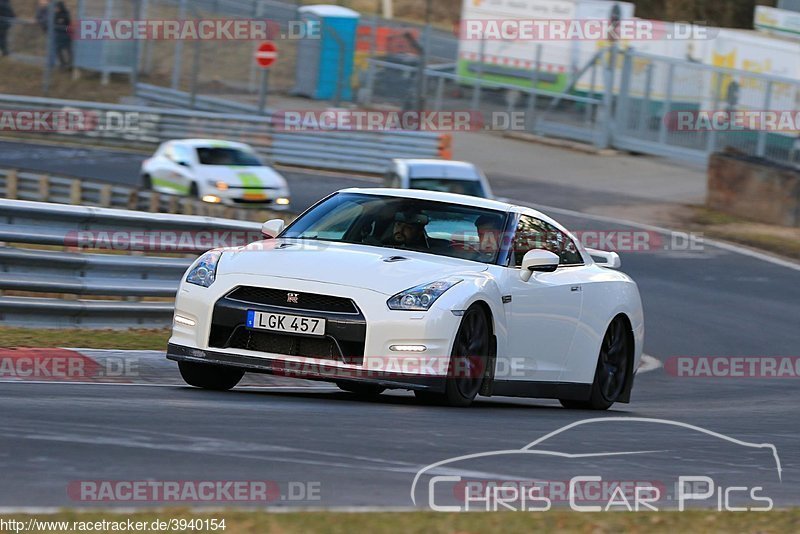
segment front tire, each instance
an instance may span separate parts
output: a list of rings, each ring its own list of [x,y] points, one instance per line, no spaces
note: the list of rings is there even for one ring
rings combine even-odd
[[[337,381],[336,384],[340,389],[346,392],[351,393],[364,398],[371,398],[376,397],[385,391],[385,388],[377,385],[365,383],[344,381]]]
[[[237,385],[244,375],[244,370],[230,367],[190,362],[182,361],[178,362],[180,373],[186,383],[195,387],[219,391],[226,391],[231,389]]]
[[[477,305],[473,305],[465,312],[455,338],[448,368],[448,376],[445,381],[445,393],[436,393],[428,391],[415,391],[416,398],[424,403],[441,404],[458,407],[465,407],[470,405],[478,394],[482,385],[490,352],[490,328],[488,315]]]
[[[628,324],[622,316],[617,316],[610,324],[603,339],[589,399],[584,401],[560,399],[562,406],[568,409],[606,410],[612,406],[624,392],[628,377],[632,355]]]
[[[149,174],[143,174],[141,180],[141,189],[144,190],[152,190],[152,180]]]

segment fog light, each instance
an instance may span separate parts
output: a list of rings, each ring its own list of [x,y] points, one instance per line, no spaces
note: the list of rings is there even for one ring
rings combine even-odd
[[[212,203],[219,203],[223,200],[221,198],[215,195],[205,195],[201,198],[203,202]]]
[[[276,204],[281,205],[289,205],[290,203],[290,198],[280,197],[275,200],[275,202]]]
[[[176,314],[174,317],[174,321],[175,323],[187,326],[192,327],[196,326],[196,321],[187,317],[180,315]]]
[[[226,182],[222,181],[217,181],[215,184],[216,188],[221,191],[226,191],[229,189],[229,185]]]
[[[403,352],[423,352],[427,349],[425,345],[390,345],[389,349],[392,351]]]

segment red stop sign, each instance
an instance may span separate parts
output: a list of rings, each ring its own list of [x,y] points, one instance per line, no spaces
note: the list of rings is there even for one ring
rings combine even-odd
[[[255,56],[257,64],[262,68],[268,68],[274,64],[278,56],[278,49],[274,42],[268,41],[261,44],[258,49]]]

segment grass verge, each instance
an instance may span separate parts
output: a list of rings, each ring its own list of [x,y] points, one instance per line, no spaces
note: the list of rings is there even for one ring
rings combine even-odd
[[[635,513],[579,513],[567,511],[550,511],[543,513],[483,513],[451,514],[427,512],[375,513],[300,512],[284,513],[229,511],[214,513],[194,512],[185,508],[124,514],[105,512],[84,512],[64,511],[50,515],[13,514],[0,516],[4,520],[13,519],[27,523],[32,517],[40,521],[67,521],[69,526],[57,532],[80,532],[80,522],[113,521],[139,521],[151,524],[155,520],[186,519],[225,519],[225,534],[276,532],[281,534],[294,533],[321,532],[332,533],[369,532],[377,534],[394,532],[415,533],[460,533],[501,532],[505,533],[552,532],[608,533],[615,532],[643,533],[678,532],[709,533],[745,532],[774,533],[797,532],[800,528],[800,509],[781,511],[741,513],[726,513],[703,511]]]
[[[165,350],[170,333],[170,329],[99,330],[79,329],[39,329],[0,327],[0,347],[32,347],[39,348],[62,347],[131,350]]]
[[[787,227],[754,222],[743,219],[703,207],[692,207],[693,212],[688,222],[692,231],[702,232],[705,236],[736,243],[794,259],[800,259],[800,228]]]

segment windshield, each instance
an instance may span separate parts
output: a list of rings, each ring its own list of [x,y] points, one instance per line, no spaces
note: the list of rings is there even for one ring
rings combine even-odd
[[[201,165],[250,166],[263,166],[257,155],[252,152],[234,148],[210,147],[204,147],[202,148],[197,148],[197,152],[199,161]]]
[[[499,252],[499,244],[496,239],[483,239],[487,234],[498,235],[505,226],[506,213],[497,211],[447,203],[396,197],[347,193],[338,193],[313,208],[294,222],[281,236],[285,238],[313,239],[411,250],[487,263],[495,263]]]
[[[482,197],[486,196],[479,181],[435,178],[415,178],[410,180],[410,189],[416,189],[427,190],[462,194],[471,196]]]

